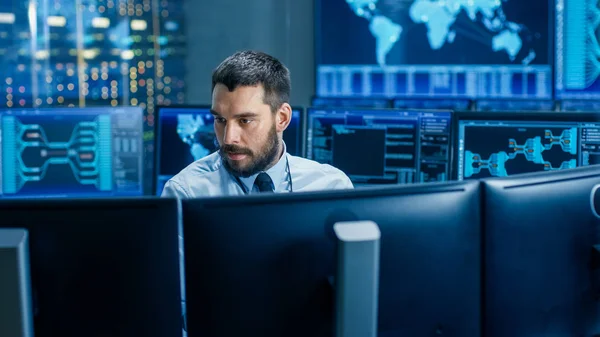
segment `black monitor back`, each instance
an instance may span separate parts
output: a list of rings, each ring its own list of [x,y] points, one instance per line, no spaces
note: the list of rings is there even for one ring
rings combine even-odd
[[[446,336],[475,336],[480,334],[480,199],[478,182],[464,183],[442,183],[358,190],[249,196],[234,198],[185,200],[183,204],[187,318],[189,337],[239,336],[248,334],[265,337],[278,336],[332,336],[333,291],[327,278],[334,274],[335,238],[332,227],[337,221],[374,220],[380,228],[381,239],[379,306],[379,336],[433,336],[440,333]]]
[[[534,173],[484,180],[485,210],[484,229],[484,285],[484,328],[486,337],[571,336],[595,336],[600,333],[600,304],[596,299],[600,293],[598,273],[588,268],[592,258],[592,246],[600,241],[598,234],[600,220],[594,218],[590,204],[590,195],[594,185],[600,183],[600,166],[590,166],[560,171]]]
[[[29,242],[34,315],[35,337],[130,337],[134,336],[155,337],[181,336],[182,330],[179,273],[178,238],[178,209],[176,200],[155,198],[139,199],[113,199],[10,201],[0,201],[0,228],[26,228],[31,238]]]

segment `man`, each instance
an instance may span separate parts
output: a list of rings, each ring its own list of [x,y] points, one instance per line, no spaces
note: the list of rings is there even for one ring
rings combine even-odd
[[[344,173],[334,167],[288,154],[281,136],[291,121],[292,111],[289,101],[291,87],[289,70],[275,58],[264,53],[252,51],[241,51],[227,58],[217,67],[212,76],[212,106],[211,111],[214,116],[214,127],[219,146],[219,150],[191,164],[166,183],[162,195],[166,197],[191,198],[214,196],[226,196],[250,194],[264,192],[290,192],[353,188],[351,181]]]

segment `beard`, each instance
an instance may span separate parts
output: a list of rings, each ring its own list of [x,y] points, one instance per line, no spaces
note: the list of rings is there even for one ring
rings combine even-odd
[[[265,143],[259,153],[253,153],[250,149],[234,145],[224,145],[220,146],[219,151],[223,165],[227,171],[235,176],[246,178],[265,170],[274,162],[279,154],[280,142],[276,132],[276,128],[274,124],[270,130]],[[250,163],[244,165],[230,160],[227,155],[228,153],[239,154],[246,154],[250,160]]]

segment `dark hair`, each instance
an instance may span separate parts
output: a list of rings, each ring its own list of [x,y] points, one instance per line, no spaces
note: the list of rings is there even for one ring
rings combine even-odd
[[[239,51],[225,59],[213,72],[212,77],[212,92],[217,84],[224,84],[230,91],[234,91],[238,86],[255,86],[261,84],[264,88],[264,103],[269,105],[274,113],[284,103],[289,103],[291,87],[290,72],[279,60],[265,53],[256,51]]]

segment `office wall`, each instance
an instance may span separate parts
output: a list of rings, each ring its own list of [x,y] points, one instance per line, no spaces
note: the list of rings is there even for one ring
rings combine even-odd
[[[226,57],[238,50],[245,49],[254,49],[264,51],[278,58],[290,68],[292,79],[292,87],[291,104],[296,105],[308,105],[314,92],[314,20],[313,16],[314,0],[185,0],[188,47],[186,85],[187,83],[187,104],[210,104],[211,77],[213,69]]]

